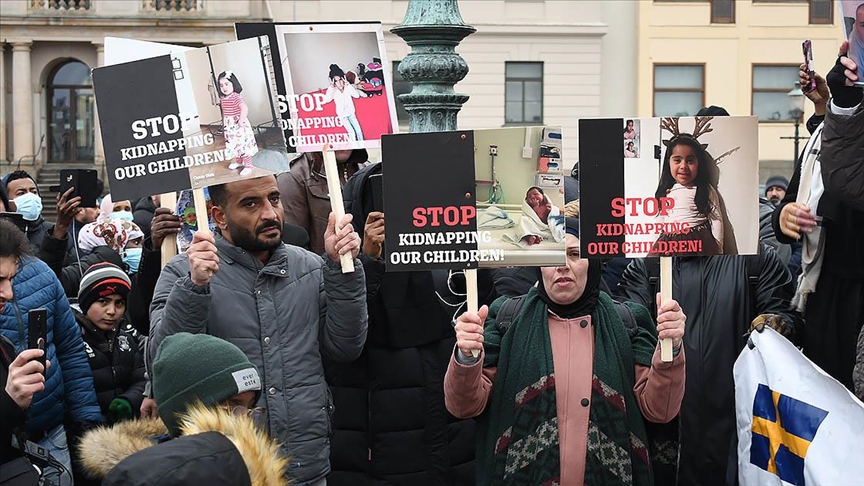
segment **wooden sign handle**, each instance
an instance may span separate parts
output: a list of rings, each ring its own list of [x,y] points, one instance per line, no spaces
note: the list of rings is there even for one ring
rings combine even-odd
[[[661,305],[662,305],[672,300],[672,257],[660,257],[660,273]],[[661,362],[671,362],[673,359],[673,347],[671,338],[661,339]]]
[[[161,247],[161,267],[164,268],[167,264],[178,252],[176,236],[164,238]],[[176,210],[176,201],[177,197],[175,192],[165,193],[160,195],[160,207],[167,208],[174,214]]]
[[[467,312],[477,313],[479,309],[478,293],[477,274],[477,269],[467,269],[464,271],[466,283],[467,303]],[[472,350],[471,353],[473,357],[477,358],[480,354],[480,350]]]
[[[341,231],[340,223],[345,214],[342,191],[338,169],[334,152],[330,150],[330,144],[325,144],[322,150],[331,206],[331,210],[336,216],[336,232]],[[349,253],[340,256],[340,261],[343,273],[351,273],[355,271],[353,256]],[[358,222],[353,223],[358,224]]]

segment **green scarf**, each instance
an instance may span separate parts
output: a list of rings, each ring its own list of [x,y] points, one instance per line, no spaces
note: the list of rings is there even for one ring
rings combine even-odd
[[[499,332],[494,319],[506,298],[501,298],[492,304],[484,331],[485,367],[498,367],[487,412],[481,416],[477,456],[478,483],[524,485],[560,484],[560,458],[554,371],[547,307],[539,297],[535,287],[525,297],[524,305],[503,337]],[[585,476],[585,485],[652,485],[643,418],[632,390],[635,380],[634,363],[649,366],[657,343],[653,320],[642,306],[628,304],[639,326],[634,338],[630,338],[610,297],[602,292],[591,318],[595,331],[594,365]]]

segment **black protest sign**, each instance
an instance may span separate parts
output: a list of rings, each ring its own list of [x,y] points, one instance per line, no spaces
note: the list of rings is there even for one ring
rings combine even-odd
[[[469,131],[386,136],[382,138],[384,207],[386,218],[385,229],[386,267],[388,271],[404,271],[477,268],[476,213],[474,189],[473,134]]]
[[[166,55],[98,68],[93,71],[94,90],[99,113],[107,169],[112,195],[115,200],[131,199],[178,190],[200,188],[247,178],[253,178],[288,171],[288,160],[283,132],[279,126],[272,63],[266,50],[267,38],[263,37],[202,48],[173,52]]]
[[[141,159],[148,154],[147,144],[166,147],[172,143],[172,155],[181,159],[186,156],[185,148],[176,147],[180,125],[178,101],[175,91],[171,56],[166,55],[94,70],[93,77],[99,112],[99,119],[111,190],[115,200],[135,199],[155,193],[173,192],[191,187],[188,169],[181,167],[176,170],[148,173]],[[147,119],[161,122],[154,133],[136,131],[134,127],[142,126]]]
[[[382,138],[384,207],[386,216],[385,257],[388,271],[408,271],[438,269],[488,268],[510,266],[550,266],[564,264],[564,198],[560,127],[520,127],[504,129],[389,135]]]
[[[584,119],[579,121],[580,152],[581,252],[583,257],[614,257],[695,256],[730,254],[755,254],[758,247],[757,175],[758,145],[757,120],[753,117],[670,117],[635,119]]]

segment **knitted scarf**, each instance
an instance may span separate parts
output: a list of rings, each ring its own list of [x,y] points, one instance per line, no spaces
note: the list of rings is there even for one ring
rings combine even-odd
[[[500,335],[494,320],[506,297],[499,299],[491,306],[484,333],[485,367],[496,366],[497,370],[489,406],[481,417],[477,455],[479,484],[538,485],[560,484],[560,462],[559,437],[552,352],[549,329],[547,307],[538,296],[537,288],[532,288],[525,298],[523,307],[504,336]],[[652,485],[643,418],[632,390],[635,379],[634,364],[650,365],[656,342],[650,317],[644,307],[630,306],[640,326],[635,336],[630,338],[610,297],[602,292],[592,315],[595,332],[594,364],[585,476],[585,485]]]

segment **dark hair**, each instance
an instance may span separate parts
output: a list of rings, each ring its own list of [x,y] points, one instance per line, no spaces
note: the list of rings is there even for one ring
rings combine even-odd
[[[217,91],[220,97],[226,97],[218,87],[218,83],[224,78],[228,79],[232,84],[234,93],[241,93],[243,88],[236,76],[232,71],[230,76],[226,73],[229,71],[224,71],[217,77]]]
[[[345,74],[343,70],[336,64],[331,64],[330,66],[329,75],[329,79],[333,80],[332,79],[337,76],[344,78]]]
[[[628,148],[630,146],[634,146],[635,149],[635,145],[633,141],[628,141],[627,144]]]
[[[633,124],[635,127],[635,123],[634,120],[630,119],[625,121],[625,127],[624,131],[626,131],[626,126]]]
[[[210,199],[214,206],[224,207],[227,202],[227,195],[226,184],[222,183],[224,184],[215,185],[208,187],[208,191]]]
[[[543,190],[539,187],[535,186],[531,186],[526,192],[526,196],[525,197],[527,198],[529,193],[533,190],[537,190],[540,194],[545,196],[545,194]]]
[[[20,260],[23,256],[29,255],[31,251],[28,240],[24,233],[10,221],[0,218],[0,258],[13,257],[16,261]]]
[[[670,164],[670,159],[674,148],[679,145],[685,145],[693,149],[698,161],[697,173],[694,182],[697,188],[694,200],[698,212],[703,215],[708,216],[712,209],[710,201],[710,188],[717,184],[714,175],[716,171],[716,165],[713,159],[697,140],[688,135],[684,135],[672,139],[666,149],[658,185],[655,196],[658,200],[667,196],[668,192],[676,182],[671,173]]]
[[[13,181],[23,179],[30,179],[36,185],[37,189],[37,193],[39,192],[38,185],[33,177],[27,172],[23,170],[16,170],[7,175],[4,179],[4,186],[8,189],[8,184]]]

